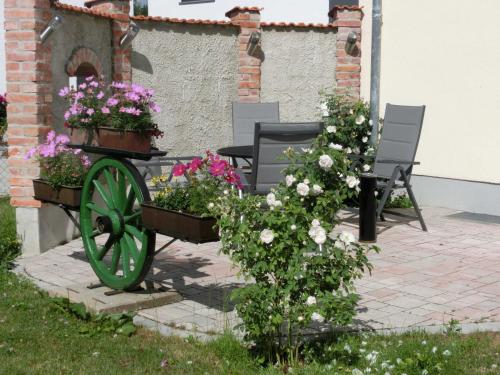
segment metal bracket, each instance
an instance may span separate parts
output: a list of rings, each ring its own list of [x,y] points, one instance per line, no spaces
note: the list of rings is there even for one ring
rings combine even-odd
[[[157,250],[156,250],[154,254],[155,256],[161,252],[163,250],[172,244],[179,239],[174,238]]]
[[[62,209],[73,223],[77,228],[80,228],[79,222],[76,219],[72,214],[70,210],[64,205],[62,204],[57,205]]]

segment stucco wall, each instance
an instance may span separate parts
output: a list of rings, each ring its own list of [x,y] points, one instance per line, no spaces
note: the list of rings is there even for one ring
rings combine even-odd
[[[237,75],[238,67],[237,28],[232,27],[181,25],[158,22],[140,22],[141,31],[133,43],[132,65],[133,69],[133,81],[155,90],[155,97],[163,111],[154,117],[166,135],[156,143],[160,148],[168,150],[171,155],[201,154],[208,148],[213,150],[232,143],[231,102],[237,100]]]
[[[415,173],[423,175],[495,183],[500,183],[500,170],[498,162],[500,103],[500,59],[498,23],[500,16],[500,3],[496,0],[484,0],[472,3],[464,0],[383,0],[383,11],[381,94],[381,110],[385,108],[385,103],[404,104],[427,104],[421,140],[416,158],[422,164],[415,168]],[[366,14],[365,18],[363,50],[370,53],[370,30],[368,26],[371,15],[368,0],[362,0]],[[368,98],[369,80],[370,71],[364,59],[363,64],[363,95]]]
[[[262,65],[261,102],[271,102],[280,101],[280,120],[296,122],[317,120],[319,116],[318,106],[320,102],[320,90],[331,90],[335,84],[336,46],[336,35],[334,31],[324,31],[317,29],[310,29],[306,31],[282,28],[276,29],[270,29],[264,28],[262,40],[262,48],[265,55],[265,59]]]
[[[59,97],[58,93],[61,88],[68,85],[69,78],[65,68],[67,63],[74,51],[81,47],[85,47],[94,51],[100,59],[103,69],[103,74],[106,81],[110,82],[112,70],[111,63],[112,56],[111,41],[111,30],[109,20],[96,18],[85,15],[77,14],[77,15],[66,12],[58,12],[63,18],[63,22],[57,32],[53,33],[51,37],[52,49],[52,59],[51,63],[52,67],[54,127],[60,131],[63,127],[64,121],[63,115],[67,107],[67,102]]]

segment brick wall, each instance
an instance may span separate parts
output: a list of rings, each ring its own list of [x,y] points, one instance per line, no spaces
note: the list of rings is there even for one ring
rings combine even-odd
[[[50,45],[39,42],[39,35],[42,30],[51,19],[50,6],[49,0],[4,0],[5,14],[6,78],[9,98],[8,113],[9,164],[11,205],[22,207],[40,207],[40,202],[33,200],[32,179],[38,176],[39,170],[38,165],[34,162],[23,160],[24,154],[31,148],[37,145],[49,130],[52,121],[51,110],[52,94],[50,60]]]

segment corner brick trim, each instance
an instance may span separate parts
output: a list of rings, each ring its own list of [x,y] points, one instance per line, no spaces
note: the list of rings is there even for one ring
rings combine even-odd
[[[66,65],[66,71],[69,76],[74,76],[79,66],[84,63],[88,63],[92,65],[96,70],[100,78],[103,74],[103,67],[101,62],[99,58],[96,53],[92,50],[88,48],[84,47],[79,47],[73,52]]]

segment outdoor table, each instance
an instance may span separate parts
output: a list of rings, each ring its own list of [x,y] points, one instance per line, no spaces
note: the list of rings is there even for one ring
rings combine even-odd
[[[230,157],[232,160],[234,166],[237,167],[236,157],[245,160],[251,167],[252,163],[248,159],[253,159],[253,145],[244,145],[242,146],[233,146],[221,148],[217,150],[217,154],[223,156]]]

